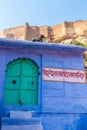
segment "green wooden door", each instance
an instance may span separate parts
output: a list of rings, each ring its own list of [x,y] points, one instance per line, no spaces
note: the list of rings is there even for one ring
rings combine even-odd
[[[8,64],[7,68],[6,77],[5,91],[4,98],[4,103],[8,105],[19,105],[32,106],[36,106],[38,103],[38,68],[36,64],[30,60],[23,59],[19,59],[12,62],[13,63]]]

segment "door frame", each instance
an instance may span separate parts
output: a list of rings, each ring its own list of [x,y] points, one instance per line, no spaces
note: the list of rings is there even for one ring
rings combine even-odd
[[[11,61],[7,63],[6,68],[6,72],[9,65],[10,66],[13,61],[14,63],[14,61],[19,59],[28,60],[35,64],[37,66],[38,70],[38,91],[37,89],[38,93],[38,105],[36,106],[18,106],[14,105],[16,106],[9,105],[5,105],[3,101],[3,109],[10,110],[27,110],[25,111],[29,110],[40,111],[41,107],[41,104],[42,100],[41,102],[40,98],[42,95],[40,93],[41,89],[41,85],[42,81],[41,82],[42,75],[40,75],[40,73],[39,68],[42,72],[42,66],[40,69],[37,63],[35,62],[37,61],[35,61],[30,58],[29,58],[21,57],[23,58],[18,58],[14,59]],[[5,75],[5,82],[6,80],[6,73]],[[3,96],[4,98],[4,93]],[[41,97],[41,99],[42,99],[42,98]]]

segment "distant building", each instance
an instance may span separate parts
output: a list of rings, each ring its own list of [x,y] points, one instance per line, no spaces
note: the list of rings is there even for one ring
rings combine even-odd
[[[41,44],[38,42],[33,42],[18,40],[4,39],[0,39],[0,70],[1,74],[0,79],[0,108],[1,130],[29,130],[87,130],[87,85],[85,80],[84,59],[83,54],[87,49],[77,46],[72,46],[60,44],[43,43]]]

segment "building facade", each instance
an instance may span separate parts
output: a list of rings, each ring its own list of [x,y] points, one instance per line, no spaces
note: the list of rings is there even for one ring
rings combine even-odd
[[[84,59],[83,54],[86,50],[85,48],[81,47],[59,44],[45,43],[35,42],[21,41],[5,39],[0,39],[0,70],[1,74],[0,79],[0,107],[1,113],[0,111],[1,123],[1,130],[12,130],[10,129],[17,130],[21,129],[23,130],[25,129],[38,130],[86,130],[87,128],[87,86],[85,78]]]

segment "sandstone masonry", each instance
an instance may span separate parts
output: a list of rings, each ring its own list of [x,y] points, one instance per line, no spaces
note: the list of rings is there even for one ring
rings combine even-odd
[[[72,39],[76,39],[81,42],[81,41],[83,42],[87,42],[87,21],[80,20],[80,21],[71,22],[67,22],[65,21],[61,24],[60,24],[53,26],[31,26],[27,23],[24,24],[26,25],[16,27],[14,28],[9,28],[4,30],[0,32],[0,37],[3,38],[11,38],[16,39],[27,40],[32,41],[32,40],[40,37],[40,35],[44,35],[45,36],[44,41],[49,42],[53,42],[60,43],[58,42],[67,43],[69,44],[70,43]]]

